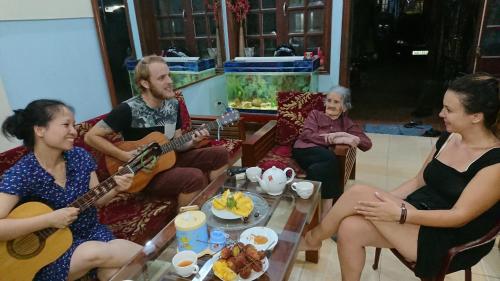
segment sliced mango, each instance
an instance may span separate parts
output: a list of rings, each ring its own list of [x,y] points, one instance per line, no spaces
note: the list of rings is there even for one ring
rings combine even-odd
[[[219,260],[214,263],[213,268],[214,274],[219,278],[224,281],[235,281],[237,278],[237,274],[229,268],[228,264],[227,264],[226,260]]]
[[[226,209],[232,212],[237,215],[245,217],[249,216],[252,211],[254,207],[252,199],[244,194],[245,193],[239,192],[231,193],[228,188],[219,198],[215,198],[212,202],[214,208],[220,210]]]

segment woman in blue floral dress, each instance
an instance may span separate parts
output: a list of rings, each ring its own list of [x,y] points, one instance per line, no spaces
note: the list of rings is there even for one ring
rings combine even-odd
[[[99,183],[95,171],[96,165],[91,156],[84,149],[73,146],[77,133],[74,127],[74,116],[71,108],[60,101],[50,100],[37,100],[32,102],[23,110],[18,110],[3,123],[2,132],[7,136],[13,136],[23,140],[24,145],[32,150],[4,174],[0,186],[0,240],[7,241],[37,231],[48,228],[62,228],[69,227],[73,236],[73,242],[70,248],[55,261],[41,269],[35,276],[35,280],[75,280],[90,272],[101,280],[107,280],[124,264],[141,249],[141,245],[122,239],[115,239],[109,229],[98,222],[95,206],[82,211],[77,208],[67,206]],[[52,208],[52,212],[28,218],[6,218],[16,205],[30,201],[42,202]],[[97,206],[103,205],[119,192],[126,190],[131,185],[133,174],[113,177],[117,184],[111,191],[96,202]]]

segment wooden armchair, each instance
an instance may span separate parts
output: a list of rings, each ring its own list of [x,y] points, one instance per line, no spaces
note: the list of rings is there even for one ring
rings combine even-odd
[[[443,281],[446,274],[451,273],[458,270],[450,271],[450,266],[453,259],[457,254],[463,253],[470,249],[478,247],[494,241],[500,232],[500,220],[498,220],[495,226],[487,233],[482,237],[476,240],[460,245],[454,247],[448,250],[448,252],[441,265],[439,272],[437,276],[433,278],[421,278],[422,281]],[[414,271],[415,263],[407,261],[396,249],[390,249],[395,256],[406,266],[411,270]],[[374,263],[372,267],[375,270],[377,270],[381,252],[381,248],[376,248],[375,258]],[[463,268],[465,275],[465,281],[472,281],[471,267]]]
[[[217,129],[210,130],[210,135],[212,139],[207,141],[204,145],[215,146],[223,145],[228,150],[230,155],[229,160],[229,166],[231,166],[242,157],[242,142],[246,139],[245,129],[241,117],[238,122],[226,126],[218,132]],[[194,115],[190,115],[191,121],[191,125],[192,129],[196,129],[207,123],[215,120],[219,116]]]
[[[311,93],[281,92],[277,95],[278,101],[278,119],[270,121],[243,142],[243,146],[242,165],[247,167],[254,166],[260,166],[264,169],[270,168],[271,166],[292,167],[299,178],[303,178],[307,175],[291,157],[291,149],[296,139],[301,132],[303,124],[309,113],[312,109],[324,110],[323,94]],[[355,174],[356,148],[352,148],[347,145],[335,145],[330,148],[332,152],[336,154],[340,162],[341,171],[340,172],[339,186],[342,192],[346,183],[349,178],[354,179]]]

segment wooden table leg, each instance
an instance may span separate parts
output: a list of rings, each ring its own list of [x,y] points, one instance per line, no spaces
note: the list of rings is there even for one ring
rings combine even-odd
[[[304,234],[311,229],[312,229],[319,224],[320,216],[320,211],[319,204],[318,204],[315,209],[314,214],[310,222],[305,230]],[[311,250],[309,251],[305,251],[305,257],[306,261],[316,263],[320,262],[319,261],[319,251],[317,250]]]

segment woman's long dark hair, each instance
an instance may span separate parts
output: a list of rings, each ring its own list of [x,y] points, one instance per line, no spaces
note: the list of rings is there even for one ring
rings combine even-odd
[[[30,149],[33,149],[35,140],[34,130],[34,126],[38,126],[45,127],[53,118],[55,113],[60,111],[64,107],[72,111],[72,108],[61,101],[48,99],[39,99],[28,104],[25,109],[20,109],[14,110],[14,114],[8,117],[2,124],[2,133],[7,137],[15,137],[18,139],[23,140],[23,144]]]

